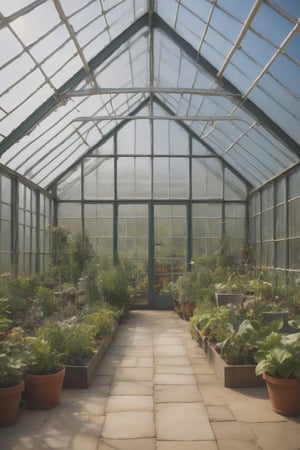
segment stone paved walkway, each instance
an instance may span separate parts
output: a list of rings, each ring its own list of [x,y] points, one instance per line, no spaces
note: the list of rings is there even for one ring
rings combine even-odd
[[[0,450],[44,450],[48,449],[71,450],[273,450],[300,450],[300,418],[288,419],[273,412],[264,388],[230,389],[222,387],[197,343],[191,339],[188,323],[177,317],[174,312],[156,311],[133,311],[127,321],[120,326],[116,337],[98,369],[94,382],[88,390],[64,390],[60,407],[47,411],[32,411],[21,409],[16,426],[0,430]]]

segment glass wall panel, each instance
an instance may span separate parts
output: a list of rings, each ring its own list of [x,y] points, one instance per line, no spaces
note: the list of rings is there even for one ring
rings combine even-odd
[[[150,158],[138,157],[140,158],[123,157],[119,157],[117,161],[117,195],[119,199],[136,199],[151,198],[151,162]]]
[[[11,179],[3,175],[0,175],[0,272],[10,272],[12,268],[11,263],[12,232],[12,228],[11,191]]]
[[[149,230],[148,205],[139,204],[139,205],[132,204],[128,205],[119,205],[118,212],[118,255],[121,261],[127,261],[133,270],[131,272],[133,277],[132,282],[131,304],[135,304],[144,305],[148,303],[148,262]]]
[[[84,197],[86,200],[107,199],[114,199],[114,159],[109,157],[100,158],[92,157],[90,158],[85,158],[84,161]]]
[[[67,175],[63,177],[57,185],[57,194],[58,198],[62,198],[66,200],[81,200],[81,165],[79,165],[67,174]]]
[[[84,209],[84,218],[85,216],[84,225],[85,231],[88,235],[100,263],[102,258],[112,261],[113,249],[113,204],[85,204]]]
[[[112,137],[100,145],[97,149],[92,152],[92,155],[113,155],[114,151],[114,138]]]
[[[225,232],[228,239],[229,249],[229,253],[236,257],[237,261],[238,261],[241,255],[241,249],[247,238],[246,219],[246,209],[245,205],[241,204],[236,204],[233,203],[225,205]]]
[[[36,255],[37,229],[36,192],[30,188],[19,182],[18,187],[19,202],[18,215],[19,222],[18,231],[19,231],[18,238],[18,273],[22,275],[28,275],[35,272],[36,268],[36,263],[37,253]]]
[[[223,171],[222,164],[220,160],[216,158],[192,158],[192,198],[194,199],[223,198]]]
[[[195,139],[192,139],[192,152],[193,156],[210,156],[214,154],[205,146],[199,141]]]
[[[247,196],[247,189],[244,183],[237,176],[232,173],[229,169],[225,168],[224,181],[224,194],[225,200],[246,200]]]
[[[175,121],[159,120],[154,120],[154,154],[159,155],[189,155],[189,142],[188,135]]]
[[[289,238],[289,265],[290,269],[300,269],[300,229],[299,225],[300,221],[300,168],[298,170],[291,174],[288,181],[288,204]]]
[[[81,203],[63,203],[59,203],[57,207],[57,211],[58,221],[59,225],[71,231],[74,236],[78,233],[82,233],[82,220]]]
[[[201,204],[192,204],[192,211],[192,251],[193,257],[212,254],[219,250],[221,245],[222,229],[222,203],[203,203]]]
[[[132,120],[124,127],[118,132],[117,137],[117,151],[118,155],[126,154],[129,155],[149,155],[151,151],[150,126],[149,120]],[[143,114],[143,111],[138,114]]]

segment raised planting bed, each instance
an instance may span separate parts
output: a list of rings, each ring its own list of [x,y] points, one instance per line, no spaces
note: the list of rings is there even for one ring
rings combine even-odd
[[[225,387],[235,388],[248,387],[256,387],[264,385],[264,381],[261,376],[256,376],[255,371],[255,365],[231,365],[226,363],[215,349],[214,346],[208,343],[207,348],[207,356],[208,360],[213,367],[217,376],[222,382]]]
[[[243,294],[239,293],[215,293],[215,298],[216,304],[217,306],[221,306],[229,304],[238,305],[242,303],[244,298]]]
[[[199,344],[207,354],[208,340],[208,336],[203,335],[199,329],[195,324],[192,325],[194,332],[194,336],[196,336],[196,339]]]
[[[86,365],[65,365],[66,370],[63,384],[63,388],[88,388],[91,382],[94,377],[97,367],[101,361],[106,351],[112,342],[116,334],[117,330],[117,326],[115,326],[111,334],[103,338],[100,345],[97,350],[97,351],[87,363]]]

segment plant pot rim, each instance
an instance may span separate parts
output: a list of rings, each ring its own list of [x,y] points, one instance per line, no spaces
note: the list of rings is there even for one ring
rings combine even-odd
[[[266,372],[264,372],[262,376],[265,381],[268,382],[275,384],[283,384],[281,383],[293,384],[297,385],[300,384],[300,378],[288,378],[275,376],[270,374]]]
[[[24,390],[24,381],[22,380],[18,382],[17,382],[14,384],[7,386],[0,386],[0,390],[11,390],[11,391],[23,388]]]
[[[55,375],[61,373],[63,371],[65,371],[65,367],[64,365],[60,365],[55,372],[43,373],[45,372],[33,373],[29,371],[27,372],[26,377],[30,376],[31,377],[42,377],[51,375]]]

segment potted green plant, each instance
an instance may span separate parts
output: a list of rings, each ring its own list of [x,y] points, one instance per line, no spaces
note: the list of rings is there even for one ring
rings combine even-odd
[[[0,427],[11,426],[16,422],[19,405],[21,400],[21,396],[24,389],[24,385],[23,376],[30,359],[30,354],[24,350],[24,341],[23,332],[19,327],[14,329],[0,341]],[[0,300],[0,310],[3,305],[2,298]],[[3,326],[3,322],[0,318],[0,322]]]
[[[47,409],[55,407],[59,404],[65,371],[65,367],[61,365],[59,356],[53,349],[48,341],[46,341],[41,333],[40,335],[33,337],[27,337],[27,343],[28,349],[32,355],[32,361],[28,369],[26,379],[25,390],[26,406],[31,409]]]
[[[272,405],[274,411],[284,415],[291,416],[300,414],[300,332],[285,334],[273,331],[263,340],[259,342],[259,349],[255,355],[255,360],[257,361],[256,372],[257,375],[262,375],[266,383],[268,392]],[[292,320],[289,325],[300,327]]]
[[[13,425],[17,419],[17,415],[22,393],[24,389],[23,375],[29,360],[29,356],[28,352],[24,351],[24,342],[23,329],[16,327],[8,332],[12,322],[8,317],[10,312],[7,299],[0,298],[0,427],[9,426]]]

